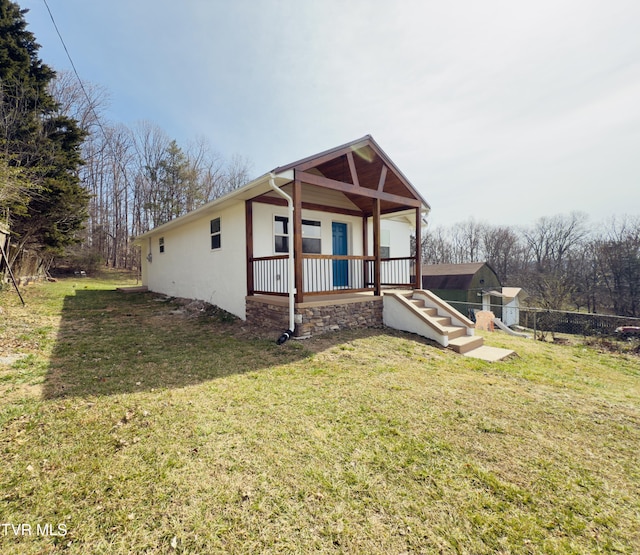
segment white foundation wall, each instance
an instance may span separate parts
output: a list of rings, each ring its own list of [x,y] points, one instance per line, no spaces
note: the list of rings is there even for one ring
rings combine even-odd
[[[146,260],[149,253],[149,240],[145,239],[142,245],[143,275],[143,283],[151,291],[173,296],[202,300],[215,305],[243,319],[246,318],[245,304],[246,288],[246,249],[245,212],[244,203],[239,203],[218,212],[212,212],[195,221],[163,233],[154,234],[151,238],[152,262]],[[221,249],[211,250],[210,221],[220,216],[221,226]],[[164,253],[159,253],[159,240],[164,237]]]

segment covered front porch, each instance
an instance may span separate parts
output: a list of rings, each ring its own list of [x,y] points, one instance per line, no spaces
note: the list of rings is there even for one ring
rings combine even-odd
[[[329,328],[352,327],[354,320],[361,323],[369,319],[371,325],[381,324],[381,294],[385,288],[419,288],[421,281],[420,241],[423,217],[430,207],[369,135],[362,139],[273,170],[274,182],[281,191],[270,190],[245,201],[246,223],[247,317],[252,320],[258,313],[264,320],[267,306],[274,313],[282,312],[281,307],[288,306],[290,290],[293,286],[298,332],[302,332],[310,310],[317,315],[320,307],[348,307],[351,313],[363,313],[364,317],[353,316],[348,324],[339,309],[325,311],[327,315],[335,312],[335,322]],[[291,203],[293,214],[288,210]]]

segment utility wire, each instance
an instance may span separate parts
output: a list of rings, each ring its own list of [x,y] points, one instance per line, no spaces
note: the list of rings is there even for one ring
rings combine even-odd
[[[62,45],[83,93],[88,103],[89,108],[93,114],[97,124],[100,129],[123,176],[126,184],[128,186],[127,174],[124,167],[119,159],[116,155],[115,149],[111,143],[111,139],[107,134],[100,117],[96,111],[91,99],[86,90],[82,80],[79,75],[74,62],[67,47],[50,8],[46,0],[42,0],[45,6]]]

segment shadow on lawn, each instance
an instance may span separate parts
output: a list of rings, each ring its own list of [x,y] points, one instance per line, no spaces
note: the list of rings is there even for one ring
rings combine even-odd
[[[80,396],[97,396],[136,392],[161,388],[178,388],[225,376],[254,371],[299,360],[307,356],[310,352],[302,343],[293,342],[278,347],[274,341],[280,330],[274,330],[270,336],[259,337],[242,322],[207,313],[185,313],[182,306],[149,293],[129,294],[99,290],[77,290],[74,296],[65,296],[61,324],[44,385],[43,396],[47,399]]]

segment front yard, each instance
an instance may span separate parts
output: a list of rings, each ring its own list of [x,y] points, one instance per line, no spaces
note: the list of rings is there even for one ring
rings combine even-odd
[[[28,286],[23,292],[28,306],[21,307],[14,292],[0,292],[0,552],[4,554],[77,553],[460,553],[640,553],[640,359],[634,355],[608,354],[583,345],[563,346],[487,333],[487,344],[514,349],[520,357],[494,364],[462,357],[410,335],[382,330],[337,333],[278,346],[273,342],[281,330],[252,330],[213,311],[190,311],[149,294],[116,294],[114,278],[87,278]]]

